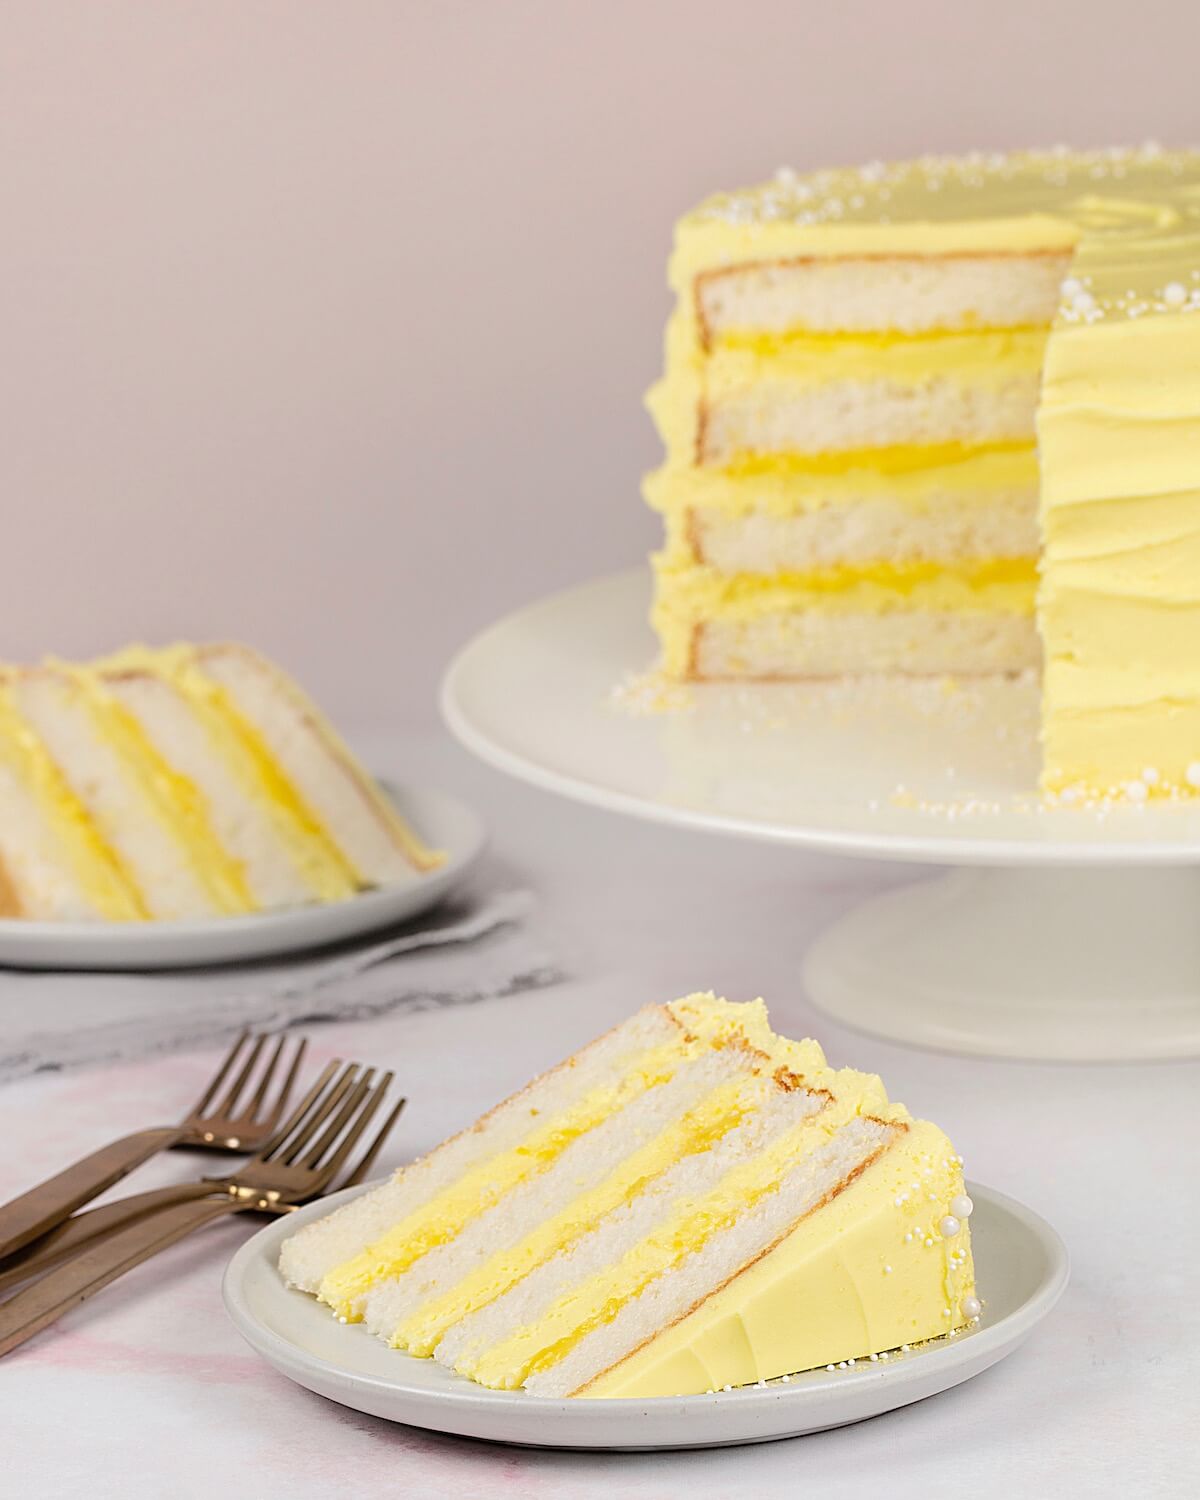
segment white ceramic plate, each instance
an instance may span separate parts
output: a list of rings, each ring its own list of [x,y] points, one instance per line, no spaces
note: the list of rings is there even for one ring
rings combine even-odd
[[[486,630],[459,654],[443,682],[443,711],[454,734],[485,760],[546,789],[644,818],[847,854],[958,864],[1036,865],[1179,865],[1200,863],[1200,803],[1129,806],[1102,812],[1043,808],[1037,802],[1037,684],[1031,680],[975,679],[951,691],[936,680],[729,684],[701,684],[678,691],[686,707],[638,714],[614,701],[614,688],[648,669],[657,649],[647,623],[649,580],[645,569],[601,579],[528,606]]]
[[[136,924],[68,923],[0,920],[0,964],[54,970],[83,969],[140,970],[238,962],[303,951],[342,941],[401,922],[433,906],[461,882],[485,846],[483,823],[469,807],[439,792],[384,784],[400,811],[429,845],[447,852],[444,865],[406,885],[373,890],[334,904],[297,908],[273,913],[189,921]]]
[[[1061,1240],[1044,1220],[1012,1199],[971,1183],[973,1247],[986,1310],[978,1328],[877,1362],[830,1374],[823,1370],[726,1393],[645,1400],[558,1400],[483,1389],[436,1365],[389,1349],[357,1325],[341,1325],[316,1300],[285,1286],[276,1268],[281,1240],[300,1226],[364,1189],[351,1189],[270,1224],[235,1253],[223,1280],[225,1307],[244,1338],[278,1370],[311,1391],[371,1415],[431,1430],[520,1445],[631,1450],[717,1446],[773,1440],[845,1425],[933,1396],[980,1373],[1017,1348],[1060,1298],[1068,1278],[1067,1254]]]

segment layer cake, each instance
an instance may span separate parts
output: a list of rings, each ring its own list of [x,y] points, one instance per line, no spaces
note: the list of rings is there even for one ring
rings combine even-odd
[[[852,673],[972,674],[1043,669],[1043,786],[1049,794],[1176,796],[1200,785],[1200,318],[1200,155],[1150,146],[1137,150],[973,155],[796,175],[709,200],[679,221],[669,275],[678,299],[666,333],[666,373],[648,397],[667,455],[644,489],[667,523],[653,610],[667,674],[681,679],[826,677]]]

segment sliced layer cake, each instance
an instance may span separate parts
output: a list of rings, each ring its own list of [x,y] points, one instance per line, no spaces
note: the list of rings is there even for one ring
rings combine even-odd
[[[858,672],[965,673],[1020,671],[1045,661],[1045,787],[1050,791],[1179,793],[1200,784],[1200,390],[1200,155],[1150,149],[940,158],[797,176],[710,200],[680,220],[669,275],[678,300],[666,337],[666,374],[648,398],[666,448],[666,464],[647,480],[646,497],[667,519],[654,614],[668,674],[686,678],[830,676]]]
[[[309,699],[273,665],[241,645],[215,645],[150,651],[138,648],[87,666],[54,661],[37,668],[0,668],[0,915],[63,920],[182,918],[253,912],[314,901],[336,901],[365,888],[414,880],[441,860],[422,844]]]
[[[697,995],[639,1012],[381,1186],[295,1233],[282,1247],[283,1277],[402,1351],[436,1360],[486,1386],[552,1396],[635,1397],[697,1393],[879,1353],[958,1330],[978,1316],[961,1164],[942,1131],[890,1102],[877,1076],[829,1068],[816,1042],[790,1042],[771,1033],[762,1001],[742,1005]]]

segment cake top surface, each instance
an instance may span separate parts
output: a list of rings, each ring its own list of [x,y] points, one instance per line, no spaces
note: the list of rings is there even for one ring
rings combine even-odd
[[[1065,280],[1060,319],[1069,324],[1200,309],[1200,151],[1165,149],[1151,142],[1140,147],[1082,151],[1061,147],[1036,151],[937,156],[801,174],[783,167],[765,184],[708,198],[680,221],[672,279],[677,285],[696,272],[734,263],[750,252],[785,257],[836,255],[1075,252],[1071,275]]]

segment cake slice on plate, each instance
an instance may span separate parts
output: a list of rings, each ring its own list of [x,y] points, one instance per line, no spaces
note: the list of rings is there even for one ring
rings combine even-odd
[[[357,891],[412,881],[441,862],[417,837],[308,698],[265,658],[240,645],[178,646],[156,651],[135,647],[93,664],[50,662],[36,668],[0,668],[0,915],[63,920],[179,919],[254,912],[346,898]]]
[[[954,1332],[978,1317],[961,1162],[942,1131],[889,1101],[878,1076],[828,1066],[818,1044],[774,1036],[761,1000],[743,1005],[695,995],[639,1012],[383,1185],[300,1230],[282,1246],[283,1277],[399,1349],[436,1360],[483,1385],[550,1396],[635,1397],[696,1393],[861,1358]]]

